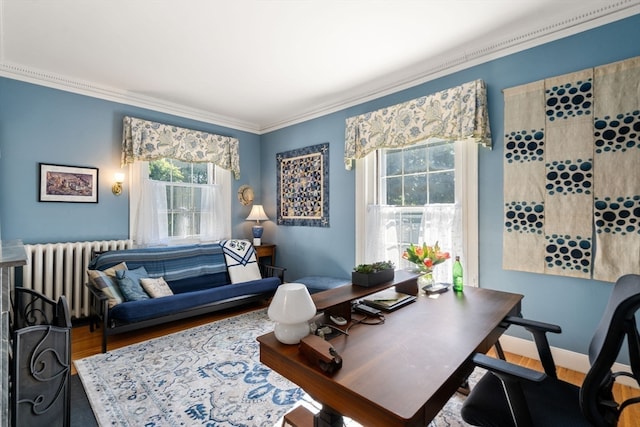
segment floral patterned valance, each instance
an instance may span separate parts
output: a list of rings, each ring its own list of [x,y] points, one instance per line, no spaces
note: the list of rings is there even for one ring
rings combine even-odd
[[[379,148],[398,148],[411,145],[429,138],[436,138],[476,142],[491,149],[491,136],[488,117],[485,83],[480,79],[450,89],[347,119],[345,135],[345,165],[347,170],[352,169],[352,161],[363,157]]]
[[[150,161],[162,158],[171,158],[187,162],[210,162],[233,172],[236,179],[240,178],[239,153],[239,139],[154,122],[131,117],[123,117],[122,166],[138,161]]]

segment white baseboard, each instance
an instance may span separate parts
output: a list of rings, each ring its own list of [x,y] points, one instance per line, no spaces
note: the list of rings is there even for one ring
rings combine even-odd
[[[567,368],[578,372],[585,373],[588,371],[590,366],[587,355],[551,346],[551,350],[556,366]],[[504,351],[534,359],[539,361],[539,358],[535,344],[533,341],[506,335],[501,335],[500,342]],[[617,382],[635,388],[640,388],[638,384],[632,379],[627,377],[622,376],[617,378]],[[624,364],[614,363],[612,370],[615,372],[624,371],[631,372],[630,366]]]

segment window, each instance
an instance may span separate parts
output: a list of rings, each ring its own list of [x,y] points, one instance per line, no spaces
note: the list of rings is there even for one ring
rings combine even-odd
[[[455,180],[454,143],[446,141],[435,141],[431,143],[424,143],[405,148],[379,150],[378,161],[380,199],[383,205],[396,207],[392,212],[397,234],[398,253],[402,253],[412,243],[422,243],[424,239],[422,228],[424,205],[446,204],[453,208],[455,201]],[[410,267],[409,262],[399,258],[397,265],[402,268]],[[436,243],[429,240],[429,244]]]
[[[200,220],[202,215],[213,214],[205,210],[210,209],[209,203],[203,203],[204,192],[207,188],[205,184],[213,184],[213,168],[211,164],[205,163],[189,163],[172,159],[163,159],[149,162],[149,179],[165,182],[167,206],[167,228],[168,237],[173,240],[182,239],[192,239],[200,236]]]
[[[161,159],[148,162],[136,162],[132,166],[131,213],[132,235],[137,245],[144,246],[163,244],[180,244],[193,242],[218,240],[230,236],[230,173],[210,163],[191,163],[173,159]]]
[[[410,264],[400,257],[409,244],[432,244],[438,241],[443,250],[451,252],[452,256],[460,255],[465,268],[465,281],[473,285],[477,284],[477,144],[430,139],[421,143],[399,149],[380,149],[356,162],[356,215],[357,221],[356,240],[356,264],[381,260],[393,260],[398,268],[410,268]],[[451,265],[447,263],[433,271],[437,280],[450,281]]]
[[[426,204],[443,203],[455,203],[454,144],[446,141],[430,143],[424,143],[401,149],[380,149],[380,179],[381,199],[385,204],[406,207],[422,206]]]

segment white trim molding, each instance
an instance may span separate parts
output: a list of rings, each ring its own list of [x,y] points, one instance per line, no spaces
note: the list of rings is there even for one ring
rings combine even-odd
[[[551,347],[552,355],[557,366],[562,367],[586,374],[590,367],[589,361],[587,355],[555,347]],[[504,351],[539,361],[539,358],[535,344],[533,341],[507,335],[501,335],[500,342]],[[630,387],[638,389],[638,384],[630,378],[623,376],[617,378],[617,382]],[[616,362],[611,369],[615,372],[621,372],[619,371],[631,372],[630,366]]]
[[[320,117],[431,81],[443,76],[521,51],[617,21],[640,13],[640,0],[613,0],[608,5],[594,7],[588,11],[553,22],[531,31],[506,35],[502,38],[497,38],[485,45],[471,45],[462,51],[458,50],[425,61],[391,75],[387,75],[351,90],[340,91],[339,95],[324,103],[312,106],[308,109],[300,108],[298,113],[267,123],[254,123],[177,103],[125,90],[79,80],[75,78],[8,62],[3,52],[4,34],[0,30],[0,76],[92,97],[158,111],[242,131],[263,134]],[[0,20],[3,11],[0,6]]]

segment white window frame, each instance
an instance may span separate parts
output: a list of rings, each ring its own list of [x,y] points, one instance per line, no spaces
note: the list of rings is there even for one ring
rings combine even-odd
[[[479,229],[478,192],[478,145],[470,142],[456,141],[454,146],[455,164],[455,203],[460,205],[462,210],[462,219],[463,253],[462,260],[465,273],[465,284],[472,286],[478,286],[479,280],[479,243],[478,239]],[[368,205],[380,203],[376,200],[378,181],[376,159],[376,151],[356,161],[355,193],[356,203],[355,211],[356,219],[356,233],[355,256],[357,265],[365,262],[365,217]]]
[[[129,165],[129,236],[135,236],[135,220],[141,195],[141,189],[139,183],[143,182],[141,177],[149,177],[149,162],[145,161],[137,161]],[[224,226],[224,236],[231,236],[231,187],[232,181],[231,172],[209,162],[210,170],[213,170],[214,182],[221,186],[224,200],[224,208],[226,211],[226,219]],[[194,236],[190,238],[169,237],[168,245],[176,245],[201,242],[199,236]]]

